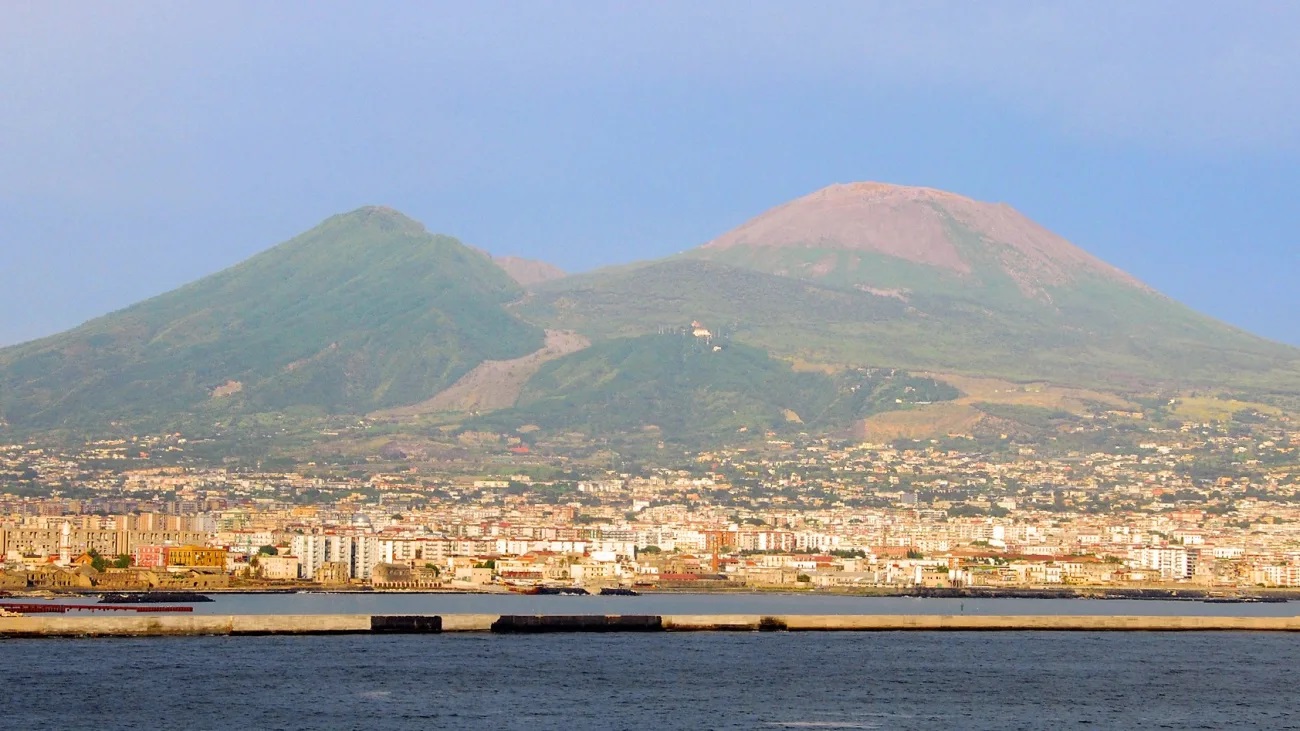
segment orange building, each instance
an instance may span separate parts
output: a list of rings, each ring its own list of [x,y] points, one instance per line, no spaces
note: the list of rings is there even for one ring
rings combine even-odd
[[[172,547],[166,550],[166,561],[168,566],[226,568],[227,551],[223,549],[189,545],[180,547]]]

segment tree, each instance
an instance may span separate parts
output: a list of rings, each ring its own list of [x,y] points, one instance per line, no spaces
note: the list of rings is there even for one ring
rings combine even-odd
[[[132,565],[133,561],[132,557],[126,554],[121,554],[113,561],[112,566],[113,568],[124,569],[128,568]]]
[[[636,549],[636,553],[649,555],[662,553],[662,549],[656,545],[648,546]]]
[[[102,572],[108,568],[110,564],[109,560],[102,556],[97,549],[92,548],[87,553],[91,559],[91,566],[95,571]]]
[[[258,550],[258,555],[262,555],[275,556],[279,554],[278,549],[272,545],[263,545]]]

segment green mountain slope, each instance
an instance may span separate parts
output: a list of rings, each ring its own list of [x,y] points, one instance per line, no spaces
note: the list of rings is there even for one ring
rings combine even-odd
[[[709,440],[740,432],[809,430],[824,431],[849,428],[858,420],[883,410],[906,408],[909,404],[957,398],[957,390],[931,380],[888,371],[852,371],[832,377],[823,373],[798,372],[759,349],[722,339],[695,337],[689,331],[608,340],[548,364],[529,382],[516,407],[471,420],[470,427],[512,431],[529,424],[550,431],[577,430],[596,437],[635,434],[647,429],[669,441]]]
[[[905,317],[907,306],[899,301],[834,288],[719,263],[677,258],[576,275],[538,286],[535,294],[517,304],[518,311],[531,319],[601,337],[640,335],[699,319],[717,326],[737,326],[745,333],[795,331],[811,322],[847,324],[886,323]]]
[[[491,401],[516,406],[485,415],[437,414],[438,425],[513,431],[529,423],[550,431],[602,436],[637,433],[684,441],[794,429],[826,433],[849,428],[865,416],[957,394],[907,372],[976,375],[1133,394],[1161,404],[1164,392],[1206,388],[1263,397],[1278,405],[1300,403],[1300,352],[1216,322],[1174,302],[1001,205],[992,205],[929,189],[859,184],[827,188],[768,212],[700,248],[675,257],[546,281],[533,276],[526,290],[488,255],[436,234],[393,210],[371,207],[331,218],[314,229],[225,271],[56,336],[0,350],[0,425],[19,431],[67,429],[70,435],[93,434],[119,423],[135,431],[232,423],[231,416],[256,415],[244,424],[280,424],[280,416],[303,417],[293,425],[305,440],[320,432],[319,414],[363,415],[428,401],[483,362],[508,362],[543,348],[546,329],[580,332],[592,346],[546,364],[525,383],[520,396]],[[420,420],[392,417],[385,430],[420,429]],[[682,325],[697,321],[710,335],[681,334]]]
[[[392,210],[371,207],[330,218],[312,230],[232,268],[56,336],[0,351],[0,412],[13,427],[94,426],[117,420],[155,422],[199,411],[285,411],[360,413],[428,398],[485,359],[517,358],[542,346],[543,332],[506,312],[503,305],[521,295],[520,287],[487,257],[446,236],[431,235],[419,224]]]
[[[1049,380],[1084,386],[1139,390],[1161,385],[1216,386],[1300,392],[1300,366],[1295,349],[1261,339],[1204,317],[1169,300],[1097,281],[1053,293],[1057,300],[1051,308],[1028,301],[997,306],[982,300],[976,290],[910,294],[906,300],[764,273],[718,262],[679,258],[549,283],[517,307],[525,317],[552,327],[575,330],[594,338],[646,334],[667,324],[695,320],[722,324],[737,341],[763,348],[782,358],[839,366],[874,366],[1004,377],[1016,380]]]
[[[663,323],[697,319],[728,324],[736,338],[782,357],[843,366],[868,365],[1057,382],[1122,390],[1143,390],[1159,386],[1207,386],[1300,392],[1300,351],[1250,335],[1179,305],[1006,208],[935,191],[865,184],[832,187],[771,211],[703,247],[670,259],[608,270],[548,283],[522,304],[520,311],[534,320],[595,336],[651,333]]]

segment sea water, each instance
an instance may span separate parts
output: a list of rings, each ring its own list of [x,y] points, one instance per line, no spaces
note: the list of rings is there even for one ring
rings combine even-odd
[[[1095,633],[1034,632],[776,633],[657,634],[212,637],[150,639],[0,640],[0,728],[9,729],[475,729],[961,729],[1159,728],[1163,729],[1300,728],[1300,705],[1296,691],[1300,662],[1300,636],[1277,633]]]

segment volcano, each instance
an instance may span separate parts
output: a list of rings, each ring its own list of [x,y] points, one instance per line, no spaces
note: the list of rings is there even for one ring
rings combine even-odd
[[[1191,310],[1001,203],[986,203],[932,188],[863,182],[832,185],[775,207],[685,253],[667,259],[608,269],[544,285],[527,307],[537,320],[597,336],[644,334],[665,323],[697,320],[728,323],[738,339],[792,360],[826,367],[877,366],[1137,390],[1169,386],[1300,386],[1300,350],[1257,337]]]
[[[772,209],[702,246],[698,253],[702,256],[727,260],[770,257],[781,250],[794,250],[788,267],[775,273],[820,278],[832,274],[838,261],[864,255],[874,255],[967,277],[992,264],[1031,296],[1091,276],[1142,288],[1136,279],[1097,258],[1003,204],[982,203],[963,196],[933,189],[868,182],[833,185]]]

